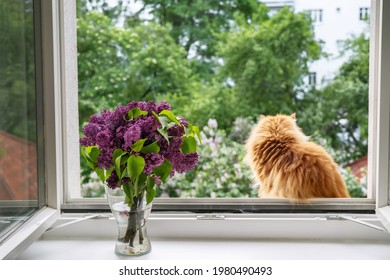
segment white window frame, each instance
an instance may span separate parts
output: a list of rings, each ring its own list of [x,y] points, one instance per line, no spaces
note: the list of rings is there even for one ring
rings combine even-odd
[[[80,194],[80,167],[79,155],[74,152],[79,150],[78,113],[78,95],[77,72],[76,31],[75,0],[70,0],[62,10],[63,26],[62,33],[65,33],[63,41],[68,44],[62,46],[64,54],[62,60],[65,65],[63,87],[66,94],[66,98],[64,98],[63,111],[64,124],[63,132],[66,137],[63,144],[64,150],[64,164],[66,165],[64,169],[64,202],[62,205],[62,210],[74,212],[78,210],[83,211],[107,210],[109,209],[106,199],[102,198],[82,198]],[[180,211],[185,210],[206,210],[231,211],[231,209],[237,209],[243,212],[266,212],[271,211],[298,212],[300,211],[309,212],[313,210],[330,211],[337,211],[344,210],[354,212],[364,211],[371,212],[376,210],[375,199],[375,191],[369,191],[367,198],[361,199],[356,198],[350,199],[318,199],[312,200],[310,205],[297,205],[292,203],[287,199],[281,199],[255,198],[249,199],[229,198],[221,199],[199,198],[192,199],[170,198],[159,198],[155,199],[154,210],[176,210]],[[317,11],[321,9],[307,10],[309,11]]]
[[[258,210],[280,209],[288,211],[292,209],[305,210],[320,207],[325,211],[330,210],[361,210],[385,212],[390,201],[382,196],[389,198],[389,182],[388,178],[389,170],[389,156],[388,147],[390,142],[389,131],[390,116],[388,112],[389,103],[388,91],[390,87],[386,84],[390,79],[381,79],[382,73],[390,73],[388,60],[390,56],[387,36],[384,30],[389,27],[385,26],[388,21],[382,15],[390,12],[388,5],[382,0],[371,0],[371,13],[375,15],[370,18],[371,22],[371,48],[370,67],[370,92],[369,125],[370,129],[369,140],[369,157],[368,162],[369,166],[368,183],[372,186],[369,190],[368,199],[318,199],[312,200],[310,205],[297,206],[284,199],[189,199],[157,198],[154,209],[163,209],[167,205],[173,209],[178,210],[204,209],[215,210],[231,209],[231,206],[244,205],[252,206],[256,205]],[[81,209],[108,208],[107,204],[105,199],[91,199],[81,198],[79,194],[80,179],[79,174],[79,157],[75,155],[74,151],[79,150],[77,123],[77,78],[74,74],[77,70],[77,61],[75,49],[70,49],[67,56],[63,61],[67,62],[66,68],[73,74],[63,85],[68,87],[63,109],[65,121],[64,133],[67,137],[64,143],[64,153],[68,158],[65,163],[65,201],[61,209]],[[70,37],[66,41],[75,43],[76,21],[72,19],[73,13],[64,9],[68,14],[64,26],[69,26],[66,35]],[[214,208],[210,208],[209,204],[213,204]],[[68,5],[74,1],[67,1]],[[66,46],[62,48],[66,50]]]
[[[372,49],[370,55],[370,61],[372,61],[370,68],[370,90],[373,94],[373,98],[369,110],[377,113],[371,118],[369,124],[376,133],[372,133],[371,146],[368,152],[372,154],[368,168],[372,169],[376,171],[374,175],[370,180],[376,187],[376,214],[386,228],[390,231],[390,185],[389,181],[390,167],[389,163],[390,157],[389,149],[390,141],[390,109],[390,80],[388,76],[390,72],[390,16],[390,5],[389,1],[377,0],[372,0],[371,8],[371,22],[371,28],[375,28],[375,36],[371,40]]]

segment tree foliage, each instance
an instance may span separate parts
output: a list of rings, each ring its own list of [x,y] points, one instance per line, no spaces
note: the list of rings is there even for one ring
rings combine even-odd
[[[235,30],[224,35],[223,39],[220,44],[220,50],[224,63],[222,74],[225,79],[232,79],[236,93],[242,100],[245,106],[245,111],[255,114],[263,114],[290,113],[296,111],[299,94],[302,90],[303,79],[308,73],[308,63],[318,58],[320,54],[319,44],[315,40],[310,21],[305,14],[296,14],[286,7],[274,16],[268,17],[268,7],[260,5],[253,20],[248,22],[245,18],[237,17]]]
[[[189,89],[191,82],[191,69],[188,62],[184,57],[184,50],[176,44],[165,27],[153,23],[120,27],[115,26],[112,19],[102,13],[95,11],[91,11],[84,14],[82,18],[78,18],[78,47],[80,119],[83,122],[92,114],[100,111],[104,108],[108,109],[113,108],[119,103],[134,100],[156,99],[159,95],[174,94],[189,94]]]
[[[337,75],[330,83],[320,90],[313,90],[307,94],[305,102],[305,109],[303,113],[303,124],[317,139],[322,140],[327,147],[332,150],[338,162],[345,163],[359,158],[367,154],[368,138],[368,90],[369,42],[368,38],[364,33],[359,36],[346,41],[345,50],[351,53],[350,57],[341,67]]]
[[[143,10],[149,10],[153,21],[163,26],[167,26],[170,30],[170,34],[177,44],[183,46],[186,52],[186,57],[190,59],[191,63],[198,73],[203,79],[208,80],[217,66],[216,59],[216,49],[219,39],[217,35],[221,32],[229,31],[235,14],[239,14],[246,19],[250,19],[255,11],[258,4],[256,0],[227,0],[223,1],[217,0],[211,0],[207,1],[201,0],[187,0],[183,1],[169,0],[143,0]]]
[[[0,33],[2,40],[0,44],[0,110],[2,113],[0,120],[0,129],[17,136],[34,142],[36,138],[36,117],[35,62],[34,31],[32,7],[32,3],[25,1],[12,1],[8,0],[1,3],[0,10]]]

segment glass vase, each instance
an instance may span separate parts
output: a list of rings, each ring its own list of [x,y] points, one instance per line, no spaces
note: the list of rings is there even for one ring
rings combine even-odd
[[[121,188],[113,189],[105,186],[106,195],[112,212],[117,222],[118,232],[117,240],[115,246],[115,254],[123,256],[138,256],[146,254],[151,251],[151,244],[147,234],[147,222],[153,204],[146,205],[146,197],[142,194],[134,198],[133,204],[130,207],[125,201],[125,194]]]

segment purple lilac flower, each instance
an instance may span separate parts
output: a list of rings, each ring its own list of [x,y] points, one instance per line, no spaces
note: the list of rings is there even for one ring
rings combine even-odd
[[[110,122],[106,124],[109,125],[110,129],[112,130],[116,130],[118,127],[126,125],[126,122],[125,117],[127,117],[127,114],[129,110],[129,107],[127,106],[118,106],[115,110],[110,117]]]
[[[185,131],[184,132],[184,128],[177,125],[174,125],[174,126],[168,129],[168,135],[170,136],[174,136],[179,137],[183,136]]]
[[[99,147],[103,149],[105,148],[109,148],[111,143],[111,132],[107,130],[102,130],[104,131],[100,131],[96,136],[96,142]]]
[[[83,127],[82,131],[84,135],[84,139],[83,137],[80,141],[83,146],[91,146],[96,144],[96,137],[99,132],[100,132],[101,128],[100,126],[95,123],[89,123]]]
[[[168,161],[169,159],[172,164],[172,170],[181,173],[190,170],[194,168],[198,161],[198,154],[196,153],[192,153],[184,154],[179,151],[178,152],[167,155]]]
[[[147,102],[148,108],[148,110],[147,110],[149,113],[150,114],[153,112],[151,111],[157,112],[157,104],[153,101],[149,101]]]
[[[144,111],[148,111],[149,107],[147,102],[143,101],[141,101],[137,103],[137,107]]]
[[[118,188],[119,187],[117,183],[118,183],[118,179],[119,179],[115,171],[114,170],[106,181],[109,188],[114,189]]]
[[[130,148],[133,143],[140,139],[141,139],[141,130],[140,126],[136,125],[131,125],[133,126],[128,127],[123,137],[124,139],[123,149],[126,150]]]
[[[136,120],[136,124],[142,129],[142,138],[147,138],[149,135],[154,133],[161,125],[157,119],[153,116],[145,116],[147,117],[140,118]]]
[[[110,149],[101,149],[101,151],[97,160],[98,160],[99,169],[100,168],[102,168],[107,170],[111,168],[112,164],[112,150]]]
[[[164,110],[171,110],[171,107],[169,103],[165,101],[163,101],[159,103],[156,108],[156,112],[159,113]]]
[[[144,172],[145,174],[149,174],[151,173],[153,168],[160,166],[164,161],[164,159],[163,155],[157,153],[153,153],[151,154],[145,154],[144,159],[145,157],[145,167]]]
[[[178,117],[180,124],[186,127],[188,127],[189,123],[188,122],[184,117],[180,116],[178,116]]]
[[[181,137],[174,137],[170,139],[169,145],[167,151],[169,153],[173,153],[180,150],[183,140]]]
[[[129,127],[123,126],[119,126],[116,130],[115,136],[117,137],[115,138],[123,138],[128,128]]]

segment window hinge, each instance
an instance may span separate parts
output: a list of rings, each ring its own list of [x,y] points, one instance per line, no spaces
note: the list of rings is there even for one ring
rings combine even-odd
[[[196,216],[196,219],[199,220],[225,220],[225,216],[224,215],[210,214],[208,215],[200,215]]]
[[[389,233],[386,229],[368,222],[363,221],[352,216],[340,215],[328,215],[330,216],[326,216],[327,220],[346,220],[354,222],[371,228],[388,233]]]

